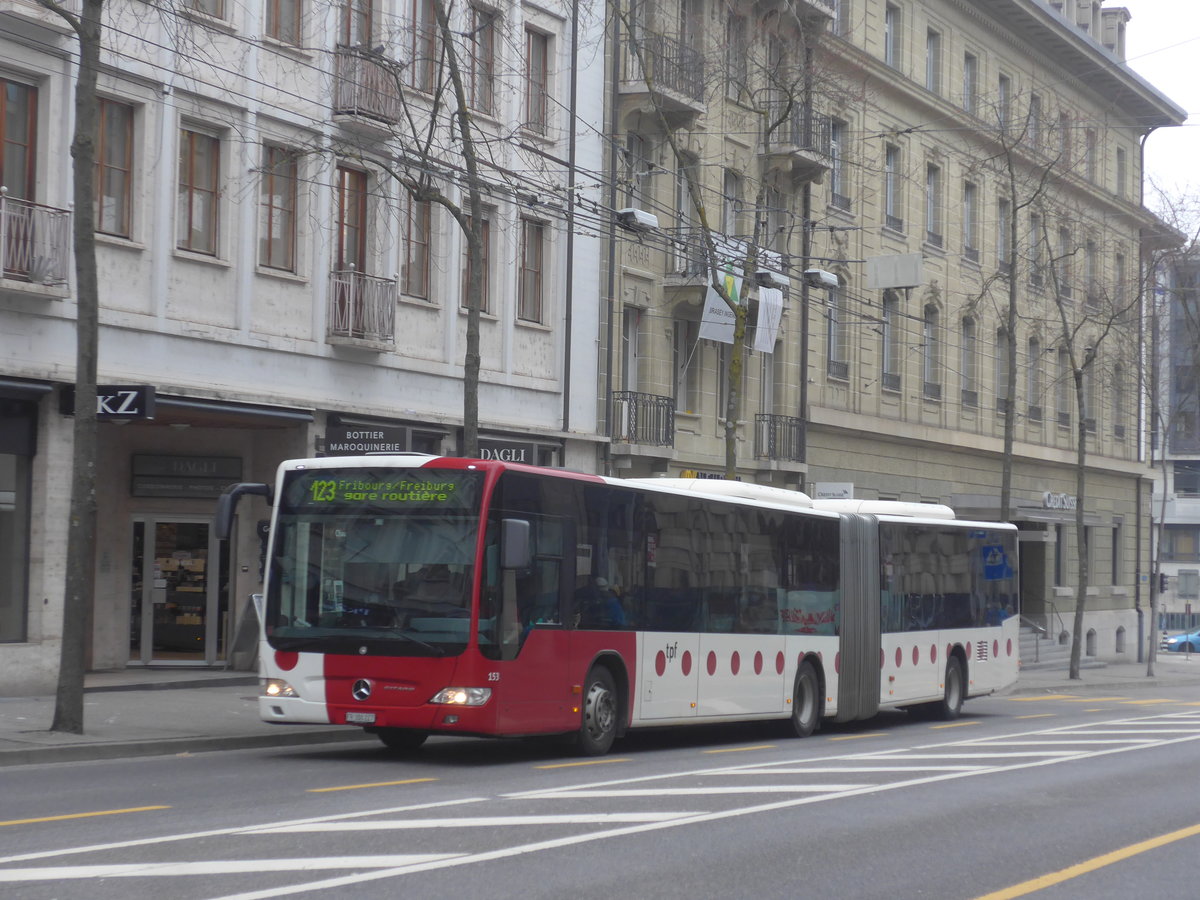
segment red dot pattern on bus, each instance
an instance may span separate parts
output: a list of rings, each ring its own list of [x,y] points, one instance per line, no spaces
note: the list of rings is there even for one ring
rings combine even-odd
[[[717,667],[717,661],[715,652],[710,651],[708,655],[706,664],[707,671],[710,676],[715,675]]]
[[[737,675],[740,670],[740,654],[736,651],[734,651],[730,660],[731,672],[733,675]]]
[[[658,650],[655,661],[655,666],[656,674],[661,677],[665,674],[666,666],[666,656],[664,650]]]
[[[777,674],[782,674],[785,666],[785,658],[783,652],[781,651],[777,653],[776,660],[776,670]]]
[[[754,659],[754,671],[756,675],[760,675],[762,673],[763,665],[763,656],[761,651],[756,651]]]
[[[692,668],[692,656],[689,650],[683,653],[681,665],[682,667],[682,674],[685,676],[689,676]]]
[[[292,651],[281,651],[277,650],[274,655],[276,664],[282,671],[290,671],[297,665],[299,658],[299,653]]]

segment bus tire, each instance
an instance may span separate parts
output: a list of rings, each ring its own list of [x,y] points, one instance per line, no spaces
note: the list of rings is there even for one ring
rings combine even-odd
[[[588,674],[583,695],[581,727],[578,733],[577,744],[580,754],[588,756],[600,756],[609,752],[617,735],[620,705],[613,676],[605,666],[596,666]]]
[[[944,695],[942,700],[931,705],[931,709],[935,718],[943,720],[951,720],[956,718],[960,715],[965,697],[965,680],[962,661],[958,656],[951,655],[947,661],[944,686]]]
[[[790,723],[791,732],[797,737],[809,737],[818,727],[822,711],[820,683],[816,671],[811,662],[804,660],[799,666],[794,685]]]
[[[379,728],[371,731],[384,745],[387,749],[397,753],[407,753],[415,751],[423,745],[428,737],[428,733],[423,731],[399,728]]]

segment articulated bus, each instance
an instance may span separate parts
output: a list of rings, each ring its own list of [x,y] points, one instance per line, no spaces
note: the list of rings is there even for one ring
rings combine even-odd
[[[404,454],[286,461],[273,484],[235,484],[219,502],[217,534],[228,536],[239,495],[262,494],[272,503],[260,648],[260,715],[271,723],[332,723],[363,727],[395,751],[413,750],[431,734],[486,736],[573,735],[581,753],[598,756],[632,728],[777,720],[797,736],[810,735],[825,717],[840,722],[871,717],[882,707],[905,707],[947,719],[958,715],[964,700],[1012,685],[1017,677],[1018,582],[1015,528],[1007,523],[958,521],[946,506],[875,501],[820,501],[802,493],[740,482],[690,479],[619,479],[491,461]]]

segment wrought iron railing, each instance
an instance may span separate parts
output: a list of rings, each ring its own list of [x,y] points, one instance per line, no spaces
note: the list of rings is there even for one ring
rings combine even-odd
[[[806,440],[805,422],[801,419],[784,415],[764,414],[755,414],[755,457],[761,459],[781,460],[801,462],[805,462]]]
[[[707,276],[708,268],[702,228],[681,228],[675,233],[672,242],[671,274],[684,277]]]
[[[628,83],[649,84],[652,90],[665,89],[698,102],[704,101],[704,70],[702,53],[672,37],[660,34],[644,33],[637,36],[627,36],[623,49],[623,80]]]
[[[394,341],[396,294],[396,280],[369,275],[350,269],[330,272],[328,332],[331,337],[349,338],[389,344]]]
[[[402,105],[395,67],[380,58],[375,58],[367,51],[354,47],[340,47],[336,49],[333,114],[353,115],[377,120],[387,123],[395,123],[400,120]]]
[[[822,115],[803,104],[793,104],[789,112],[787,101],[777,100],[769,104],[767,112],[767,123],[764,136],[764,146],[768,152],[777,152],[781,150],[792,150],[809,151],[827,156],[832,154],[832,118]]]
[[[614,442],[667,447],[674,447],[674,426],[675,402],[673,398],[631,391],[618,391],[612,393],[611,436]]]
[[[71,211],[51,207],[8,196],[7,188],[0,187],[0,271],[4,278],[26,281],[35,284],[58,286],[68,284],[70,264],[71,232]]]

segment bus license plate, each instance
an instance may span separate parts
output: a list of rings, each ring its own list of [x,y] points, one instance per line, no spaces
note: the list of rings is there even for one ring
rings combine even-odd
[[[376,717],[375,713],[369,712],[347,712],[345,721],[349,724],[372,724],[376,721]]]

